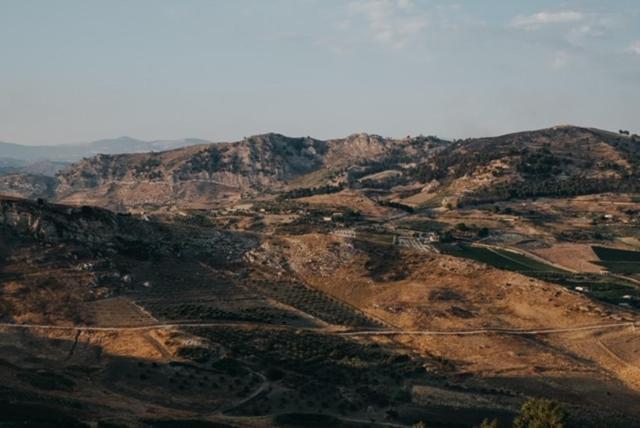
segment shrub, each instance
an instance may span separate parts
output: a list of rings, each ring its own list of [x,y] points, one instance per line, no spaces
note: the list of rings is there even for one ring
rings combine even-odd
[[[482,237],[481,238],[489,236],[489,229],[485,227],[482,227],[478,232],[478,237]]]
[[[530,399],[522,406],[520,414],[514,421],[514,428],[562,428],[566,427],[566,422],[567,416],[565,411],[557,401],[545,399]]]
[[[482,423],[481,422],[480,428],[500,428],[500,426],[499,422],[497,418],[490,420],[487,418],[485,418]]]

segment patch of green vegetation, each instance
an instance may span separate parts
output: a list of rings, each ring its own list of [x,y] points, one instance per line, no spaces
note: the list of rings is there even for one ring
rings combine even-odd
[[[593,250],[599,258],[599,259],[603,261],[620,262],[640,262],[640,251],[634,251],[624,250],[598,246],[592,246]]]
[[[614,273],[627,275],[640,274],[640,262],[634,261],[600,261],[596,263],[606,268],[609,272]]]
[[[458,257],[471,259],[487,264],[496,268],[518,272],[528,276],[558,284],[573,290],[580,289],[595,299],[613,304],[627,304],[631,307],[640,308],[640,289],[632,283],[612,276],[592,274],[577,274],[560,269],[517,253],[502,249],[483,247],[477,247],[461,244],[453,244],[451,245],[442,245],[441,249],[444,253]]]
[[[527,272],[565,273],[566,271],[517,253],[502,249],[483,247],[479,247],[457,244],[459,245],[451,245],[441,246],[443,252],[447,254],[459,257],[472,259],[502,269],[526,273]]]
[[[520,414],[515,420],[513,426],[515,428],[534,428],[538,427],[553,428],[563,428],[567,426],[567,414],[559,402],[546,399],[530,399],[522,406]]]
[[[612,273],[631,275],[640,273],[640,252],[636,251],[631,251],[611,248],[598,246],[592,246],[593,250],[600,259],[597,263],[605,268]]]

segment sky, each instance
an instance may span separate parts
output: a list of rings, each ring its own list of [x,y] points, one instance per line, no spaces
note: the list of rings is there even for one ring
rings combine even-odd
[[[423,134],[451,138],[486,136],[563,124],[640,131],[640,2],[636,0],[571,0],[561,1],[469,0],[465,1],[405,0],[0,0],[0,141],[28,144],[50,144],[80,142],[126,135],[147,140],[195,137],[228,142],[258,133],[277,132],[293,136],[342,137],[359,131],[394,137]]]

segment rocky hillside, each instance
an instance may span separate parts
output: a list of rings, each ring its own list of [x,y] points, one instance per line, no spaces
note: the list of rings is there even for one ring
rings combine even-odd
[[[239,142],[195,146],[165,152],[128,155],[101,155],[81,161],[58,175],[59,182],[58,195],[61,200],[71,202],[82,200],[108,207],[121,201],[126,206],[145,204],[167,204],[179,199],[182,204],[232,194],[254,194],[267,191],[279,191],[300,187],[335,186],[345,181],[347,171],[376,162],[408,162],[429,156],[436,148],[447,143],[433,138],[419,138],[396,140],[363,134],[352,135],[344,139],[324,141],[311,138],[291,138],[276,133],[251,137]]]
[[[97,156],[83,160],[59,173],[56,199],[62,203],[95,205],[121,210],[137,207],[162,207],[173,206],[207,208],[222,202],[269,193],[295,197],[334,192],[347,188],[375,194],[378,201],[417,207],[484,203],[507,199],[541,196],[564,196],[612,191],[633,191],[638,185],[640,140],[637,136],[569,126],[568,125],[489,138],[469,139],[450,142],[433,137],[390,139],[373,135],[357,134],[341,139],[323,141],[311,138],[292,138],[277,134],[258,135],[238,142],[200,145],[162,152]]]
[[[423,164],[416,169],[414,178],[420,181],[441,180],[446,185],[442,188],[461,203],[478,203],[517,198],[544,196],[567,196],[614,191],[637,191],[637,178],[640,171],[640,140],[635,136],[620,135],[600,130],[567,126],[560,126],[543,130],[517,133],[494,138],[488,138],[460,141],[450,146],[436,157],[432,163]]]
[[[75,207],[47,203],[43,200],[33,201],[8,197],[0,197],[0,235],[7,236],[12,235],[51,244],[75,242],[90,248],[113,253],[126,253],[136,257],[144,258],[165,256],[180,257],[199,255],[206,257],[218,257],[227,260],[240,259],[247,249],[255,245],[255,239],[241,234],[233,234],[210,229],[193,231],[189,226],[168,225],[138,218],[125,214],[117,214],[105,209],[87,206]]]
[[[56,179],[50,176],[37,174],[21,173],[13,173],[15,174],[0,175],[0,192],[4,195],[33,199],[42,198],[51,198],[55,196],[55,191],[57,184]]]

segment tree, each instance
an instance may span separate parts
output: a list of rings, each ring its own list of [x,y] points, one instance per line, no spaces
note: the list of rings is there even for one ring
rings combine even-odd
[[[457,230],[462,231],[468,231],[469,228],[468,227],[465,223],[458,223],[456,226]]]
[[[490,420],[487,418],[485,418],[482,423],[481,422],[480,428],[500,428],[499,420],[496,418]]]
[[[524,403],[521,409],[520,415],[515,419],[513,427],[516,428],[565,428],[567,416],[565,411],[557,401],[545,399],[530,399]]]

